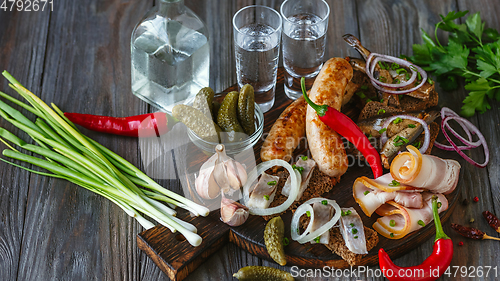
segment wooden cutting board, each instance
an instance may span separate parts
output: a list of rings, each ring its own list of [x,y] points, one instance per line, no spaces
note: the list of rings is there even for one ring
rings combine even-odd
[[[220,221],[220,210],[212,211],[208,217],[191,217],[189,213],[178,209],[178,217],[195,225],[203,241],[199,247],[192,247],[180,234],[172,233],[166,228],[160,225],[138,234],[137,239],[139,248],[144,251],[172,280],[182,280],[212,254],[218,250],[229,241],[251,253],[261,258],[271,260],[265,247],[263,233],[266,223],[262,217],[252,216],[240,227],[230,227]],[[320,268],[324,266],[331,266],[342,269],[349,266],[345,261],[322,245],[300,244],[290,239],[291,243],[285,248],[287,265],[296,265],[302,268]],[[379,235],[380,240],[377,246],[364,256],[359,265],[376,265],[378,261],[377,253],[380,248],[384,248],[389,255],[394,259],[406,253],[431,237],[435,235],[434,224],[429,224],[421,230],[410,234],[402,239],[396,240],[387,239]],[[355,202],[352,195],[352,184],[357,177],[372,174],[370,167],[360,167],[355,165],[349,168],[347,172],[333,190],[324,196],[336,200],[341,207],[355,207],[362,218],[365,225],[369,227],[375,222],[378,216],[366,217]],[[275,105],[265,116],[264,134],[269,131],[275,121],[281,113],[292,101],[286,97],[283,88],[283,68],[279,68]],[[196,171],[209,158],[193,144],[189,144],[189,153],[187,161],[190,165],[189,170]],[[447,196],[450,208],[441,215],[442,222],[446,221],[453,211],[456,204],[461,183],[459,182],[457,189]],[[285,236],[290,238],[290,231],[291,211],[282,216],[285,223]],[[352,106],[344,108],[343,112],[356,120],[360,110]],[[443,158],[457,158],[456,153],[441,151],[434,149],[433,154]],[[260,150],[262,139],[254,147],[255,158],[260,164]],[[237,84],[224,91],[237,90]],[[299,149],[296,154],[304,154],[303,150]],[[221,204],[214,201],[204,203],[211,204]]]

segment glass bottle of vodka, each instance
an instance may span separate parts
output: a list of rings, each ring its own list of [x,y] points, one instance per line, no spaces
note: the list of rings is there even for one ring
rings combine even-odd
[[[209,86],[209,37],[207,27],[199,17],[184,5],[184,0],[159,0],[159,5],[153,7],[137,25],[131,35],[131,84],[133,94],[150,104],[163,111],[169,112],[177,104],[185,104],[190,102],[201,88]]]

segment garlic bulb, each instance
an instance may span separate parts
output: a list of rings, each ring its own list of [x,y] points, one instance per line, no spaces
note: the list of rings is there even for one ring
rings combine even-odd
[[[226,198],[222,195],[221,204],[221,210],[220,208],[221,216],[221,220],[225,223],[231,226],[239,226],[243,224],[247,219],[249,215],[249,212],[247,207],[235,201]]]
[[[197,193],[204,199],[213,199],[217,197],[221,191],[231,195],[236,190],[242,187],[247,182],[247,174],[243,165],[226,155],[225,148],[223,144],[219,144],[215,147],[216,153],[213,155],[201,166],[199,175],[196,179],[195,184]]]

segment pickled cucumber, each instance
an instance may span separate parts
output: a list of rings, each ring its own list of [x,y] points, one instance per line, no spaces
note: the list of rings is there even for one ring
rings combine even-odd
[[[233,278],[234,277],[241,281],[294,281],[293,276],[288,272],[278,269],[270,267],[262,266],[248,266],[240,269],[237,273],[233,274]]]
[[[217,123],[223,131],[228,133],[227,137],[230,142],[242,140],[244,131],[237,118],[237,107],[239,92],[234,91],[227,94],[221,104],[217,117]]]
[[[272,259],[282,266],[286,265],[286,260],[284,250],[283,240],[284,236],[284,223],[280,216],[271,219],[267,224],[264,231],[264,239],[267,250]]]
[[[214,91],[209,87],[205,87],[200,90],[195,97],[193,103],[193,107],[203,112],[204,115],[208,117],[212,118],[212,104],[214,97]]]
[[[254,117],[255,111],[255,103],[254,90],[252,86],[246,83],[241,89],[239,94],[238,103],[238,119],[244,130],[247,135],[252,135],[255,131]]]
[[[207,141],[214,142],[219,142],[219,136],[221,129],[212,119],[208,117],[201,111],[193,107],[181,104],[180,104],[173,107],[172,111],[172,115],[177,119],[183,123],[190,129],[198,136],[203,139]]]
[[[212,106],[212,110],[213,120],[216,121],[217,119],[217,115],[221,105],[218,101],[213,101]]]

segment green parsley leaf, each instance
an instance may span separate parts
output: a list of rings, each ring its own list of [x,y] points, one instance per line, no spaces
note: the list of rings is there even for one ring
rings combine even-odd
[[[485,23],[482,22],[480,16],[479,12],[476,13],[468,17],[466,21],[466,24],[469,30],[481,41],[482,36],[484,29]]]

